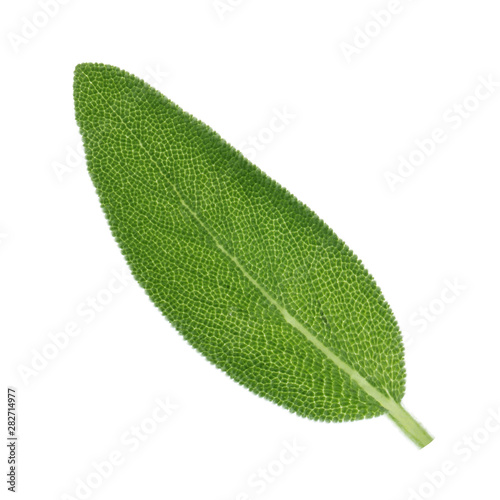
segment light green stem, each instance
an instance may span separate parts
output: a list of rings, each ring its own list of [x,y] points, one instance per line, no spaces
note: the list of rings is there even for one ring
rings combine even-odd
[[[419,447],[423,448],[433,441],[433,438],[420,423],[413,418],[411,414],[406,411],[400,404],[395,403],[391,408],[388,414],[389,418],[396,423],[396,424],[404,433],[408,437]]]

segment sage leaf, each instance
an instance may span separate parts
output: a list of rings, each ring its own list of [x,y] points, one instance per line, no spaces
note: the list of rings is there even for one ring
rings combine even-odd
[[[141,80],[113,66],[87,63],[76,66],[74,82],[75,117],[83,137],[88,169],[113,234],[134,275],[159,310],[195,349],[239,384],[301,416],[320,421],[338,422],[356,420],[387,414],[420,448],[432,441],[430,434],[400,405],[405,391],[404,349],[398,323],[371,275],[348,247],[319,217],[209,128]]]

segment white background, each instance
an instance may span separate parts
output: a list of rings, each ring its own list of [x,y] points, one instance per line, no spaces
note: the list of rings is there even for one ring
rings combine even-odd
[[[3,392],[9,384],[18,388],[19,460],[18,499],[82,498],[74,490],[111,452],[123,453],[123,461],[88,498],[208,499],[213,500],[260,499],[440,499],[499,498],[500,432],[488,415],[500,410],[498,223],[500,167],[500,87],[479,103],[472,98],[482,77],[500,83],[500,6],[494,0],[401,0],[399,10],[382,29],[370,23],[371,37],[348,62],[341,45],[363,42],[360,31],[389,1],[325,1],[245,0],[219,14],[210,0],[173,1],[69,0],[42,26],[29,33],[28,22],[45,23],[39,2],[22,0],[2,5],[2,115],[0,249]],[[360,257],[377,280],[406,334],[408,379],[405,405],[437,438],[421,452],[385,417],[347,424],[326,424],[304,420],[248,392],[210,365],[181,339],[133,281],[90,320],[86,303],[92,296],[109,299],[108,284],[125,263],[108,229],[82,159],[78,157],[79,137],[73,114],[72,71],[79,62],[101,62],[116,65],[143,78],[238,147],[267,127],[277,108],[295,116],[259,153],[254,162],[317,212]],[[448,138],[392,191],[385,176],[397,170],[400,155],[409,156],[418,140],[430,138],[435,128],[442,128]],[[157,397],[167,397],[179,407],[133,453],[120,436],[153,415]],[[28,377],[20,374],[53,341],[49,338],[73,322],[82,330],[45,366]],[[277,464],[285,440],[304,448],[290,465]],[[260,469],[270,466],[275,478],[261,490],[248,483]],[[473,111],[465,120],[452,119],[464,99]],[[432,306],[433,321],[422,321],[420,308]],[[454,473],[444,478],[437,472],[451,461]],[[6,471],[6,448],[2,447],[1,470]],[[439,487],[431,485],[425,474],[432,474]],[[454,281],[460,290],[448,289]]]

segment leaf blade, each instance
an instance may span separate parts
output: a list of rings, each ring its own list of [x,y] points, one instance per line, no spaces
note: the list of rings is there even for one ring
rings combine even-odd
[[[114,235],[133,272],[156,306],[195,348],[242,385],[300,415],[319,420],[338,421],[372,417],[388,412],[388,406],[399,403],[404,395],[404,364],[401,337],[396,321],[371,276],[347,247],[316,215],[258,169],[211,130],[140,80],[112,66],[85,64],[75,70],[75,104],[77,120],[83,135],[89,170]]]

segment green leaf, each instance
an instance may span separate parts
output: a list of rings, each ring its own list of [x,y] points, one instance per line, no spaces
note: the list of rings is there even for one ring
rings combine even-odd
[[[134,274],[155,305],[192,346],[241,385],[299,415],[316,420],[339,422],[388,414],[417,445],[424,446],[433,439],[400,405],[405,389],[404,351],[398,324],[373,279],[356,256],[317,215],[250,162],[210,128],[187,113],[143,81],[115,67],[99,64],[81,64],[75,69],[74,92],[76,117],[84,142],[88,168],[113,234]]]

